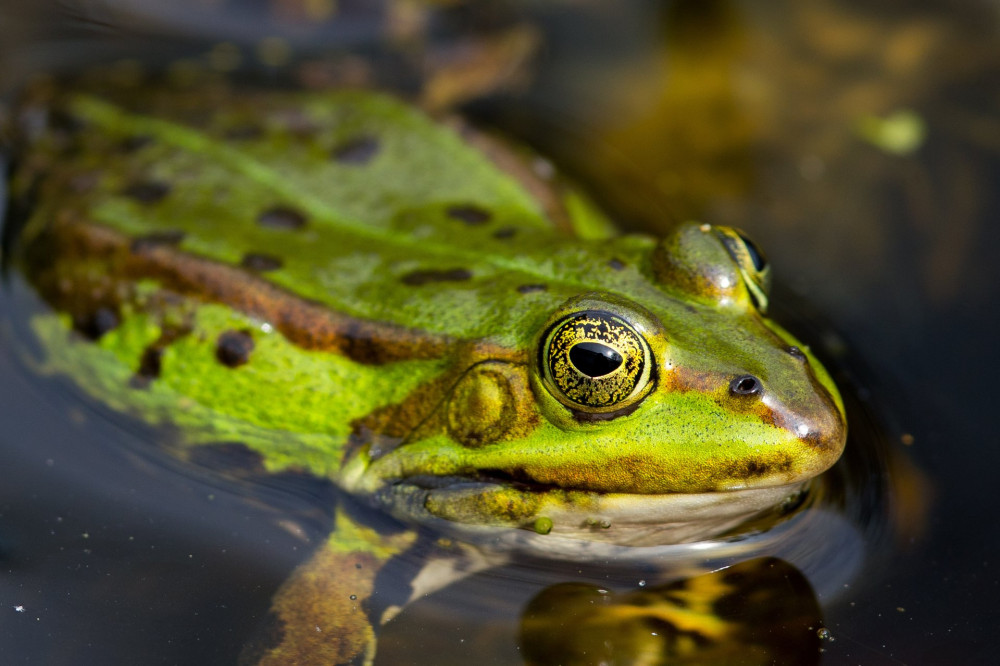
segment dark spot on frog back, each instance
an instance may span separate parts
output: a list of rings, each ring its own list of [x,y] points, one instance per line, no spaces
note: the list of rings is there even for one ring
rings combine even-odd
[[[256,219],[259,225],[272,229],[291,230],[298,230],[305,226],[307,219],[303,213],[293,208],[285,206],[275,206],[261,212]]]
[[[548,289],[547,285],[543,284],[525,284],[517,286],[517,291],[521,294],[527,294],[546,291]]]
[[[613,258],[608,261],[608,266],[612,269],[618,271],[623,270],[626,266],[625,262],[618,258]]]
[[[504,240],[512,238],[516,235],[517,231],[516,227],[505,227],[498,229],[493,233],[493,237],[500,240]]]
[[[120,322],[120,317],[117,311],[109,307],[99,307],[92,312],[82,315],[73,318],[73,328],[90,340],[96,341],[119,326]]]
[[[148,388],[151,382],[159,378],[162,371],[162,363],[164,352],[173,342],[190,333],[190,329],[186,327],[178,327],[170,326],[163,329],[159,337],[145,348],[139,359],[138,366],[130,381],[131,388],[144,389]]]
[[[281,259],[268,254],[262,253],[248,252],[242,258],[240,264],[242,267],[255,272],[265,272],[277,270],[283,267],[283,263]]]
[[[250,332],[245,330],[241,331],[230,330],[222,333],[217,340],[216,349],[216,358],[224,365],[230,368],[235,368],[246,364],[249,360],[255,345]]]
[[[377,138],[369,135],[363,135],[348,140],[335,147],[331,154],[333,160],[341,164],[350,165],[364,165],[371,161],[379,151],[380,145]]]
[[[461,205],[454,205],[447,208],[446,211],[447,216],[453,219],[461,221],[470,226],[478,226],[487,223],[492,217],[491,213],[487,210],[475,205],[469,204],[463,204]]]
[[[171,189],[170,185],[160,181],[150,180],[133,182],[122,189],[121,194],[139,203],[148,205],[157,203],[163,199],[170,193]]]
[[[420,286],[432,283],[445,282],[456,282],[467,281],[472,278],[472,272],[464,268],[452,268],[450,269],[420,269],[412,271],[402,276],[399,280],[404,284],[410,286]]]
[[[136,372],[137,377],[146,380],[151,380],[156,379],[160,376],[162,369],[162,360],[164,347],[157,345],[151,345],[145,349],[140,359],[139,366]]]

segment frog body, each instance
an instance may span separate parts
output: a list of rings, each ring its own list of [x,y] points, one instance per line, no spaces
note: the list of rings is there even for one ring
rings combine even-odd
[[[489,535],[491,548],[454,547],[445,557],[470,559],[489,549],[587,558],[573,543],[633,549],[696,540],[721,534],[801,493],[843,450],[846,429],[842,403],[832,380],[808,349],[766,316],[768,269],[757,247],[736,230],[686,223],[665,239],[613,234],[609,223],[584,197],[548,177],[549,168],[453,122],[436,121],[393,97],[368,91],[238,92],[224,85],[176,89],[164,85],[107,85],[60,89],[40,85],[19,108],[23,128],[11,192],[27,212],[17,263],[57,313],[34,321],[48,371],[71,376],[84,392],[108,405],[174,431],[180,457],[223,442],[249,448],[268,472],[295,470],[330,479],[346,491],[410,525],[434,525],[460,536]],[[327,664],[374,654],[369,598],[376,571],[414,542],[412,533],[380,535],[341,512],[327,545],[288,582],[274,602],[287,631],[283,644],[257,655],[264,663],[295,663],[289,654],[323,654]],[[320,638],[290,631],[302,612],[339,629]],[[346,570],[356,571],[357,594],[343,596]]]

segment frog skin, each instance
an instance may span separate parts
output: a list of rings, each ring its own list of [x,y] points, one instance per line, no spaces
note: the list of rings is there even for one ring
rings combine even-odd
[[[450,121],[437,121],[393,97],[369,91],[291,92],[237,91],[222,83],[180,87],[101,82],[75,86],[37,85],[19,106],[11,195],[26,223],[15,261],[55,313],[34,318],[46,372],[71,377],[83,392],[113,409],[165,428],[178,456],[194,459],[207,446],[238,443],[255,454],[268,474],[292,470],[330,479],[347,493],[409,526],[432,526],[451,536],[434,542],[443,559],[479,557],[482,567],[514,551],[554,557],[588,557],[583,547],[633,548],[699,540],[730,531],[804,491],[840,457],[847,436],[843,405],[830,377],[806,346],[766,316],[769,270],[760,251],[738,230],[685,223],[664,239],[616,234],[584,196],[531,170],[531,159]],[[261,663],[346,663],[374,658],[374,627],[398,610],[369,605],[377,571],[420,539],[411,528],[382,532],[340,508],[329,541],[282,586],[273,603],[279,638],[252,654]],[[453,573],[422,584],[430,590],[461,574]],[[459,546],[486,534],[491,547]]]

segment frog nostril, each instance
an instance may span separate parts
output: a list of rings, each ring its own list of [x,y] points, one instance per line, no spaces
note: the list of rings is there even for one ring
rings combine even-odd
[[[759,394],[763,389],[762,384],[759,379],[751,375],[742,375],[732,380],[730,384],[730,392],[734,395],[738,395],[742,396]]]
[[[798,360],[805,361],[807,357],[803,351],[799,347],[795,346],[789,346],[785,349],[787,353]]]

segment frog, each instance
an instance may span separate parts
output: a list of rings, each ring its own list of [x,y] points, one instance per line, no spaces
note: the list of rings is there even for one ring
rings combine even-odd
[[[733,535],[797,505],[844,451],[847,429],[843,399],[815,353],[769,316],[770,265],[757,245],[738,229],[697,222],[681,223],[663,237],[621,233],[601,209],[542,157],[445,114],[432,114],[389,92],[368,89],[286,90],[247,88],[223,81],[174,83],[152,77],[140,80],[44,81],[28,89],[14,112],[8,224],[20,227],[9,261],[49,306],[31,320],[40,373],[68,379],[84,397],[163,432],[161,447],[193,465],[205,451],[239,448],[266,474],[297,473],[330,481],[349,499],[336,507],[329,536],[274,594],[269,638],[247,647],[244,663],[375,663],[377,631],[413,600],[469,574],[521,555],[576,562],[604,557],[646,559],[650,549]],[[427,556],[407,598],[387,605],[377,599],[377,574],[419,543]]]

